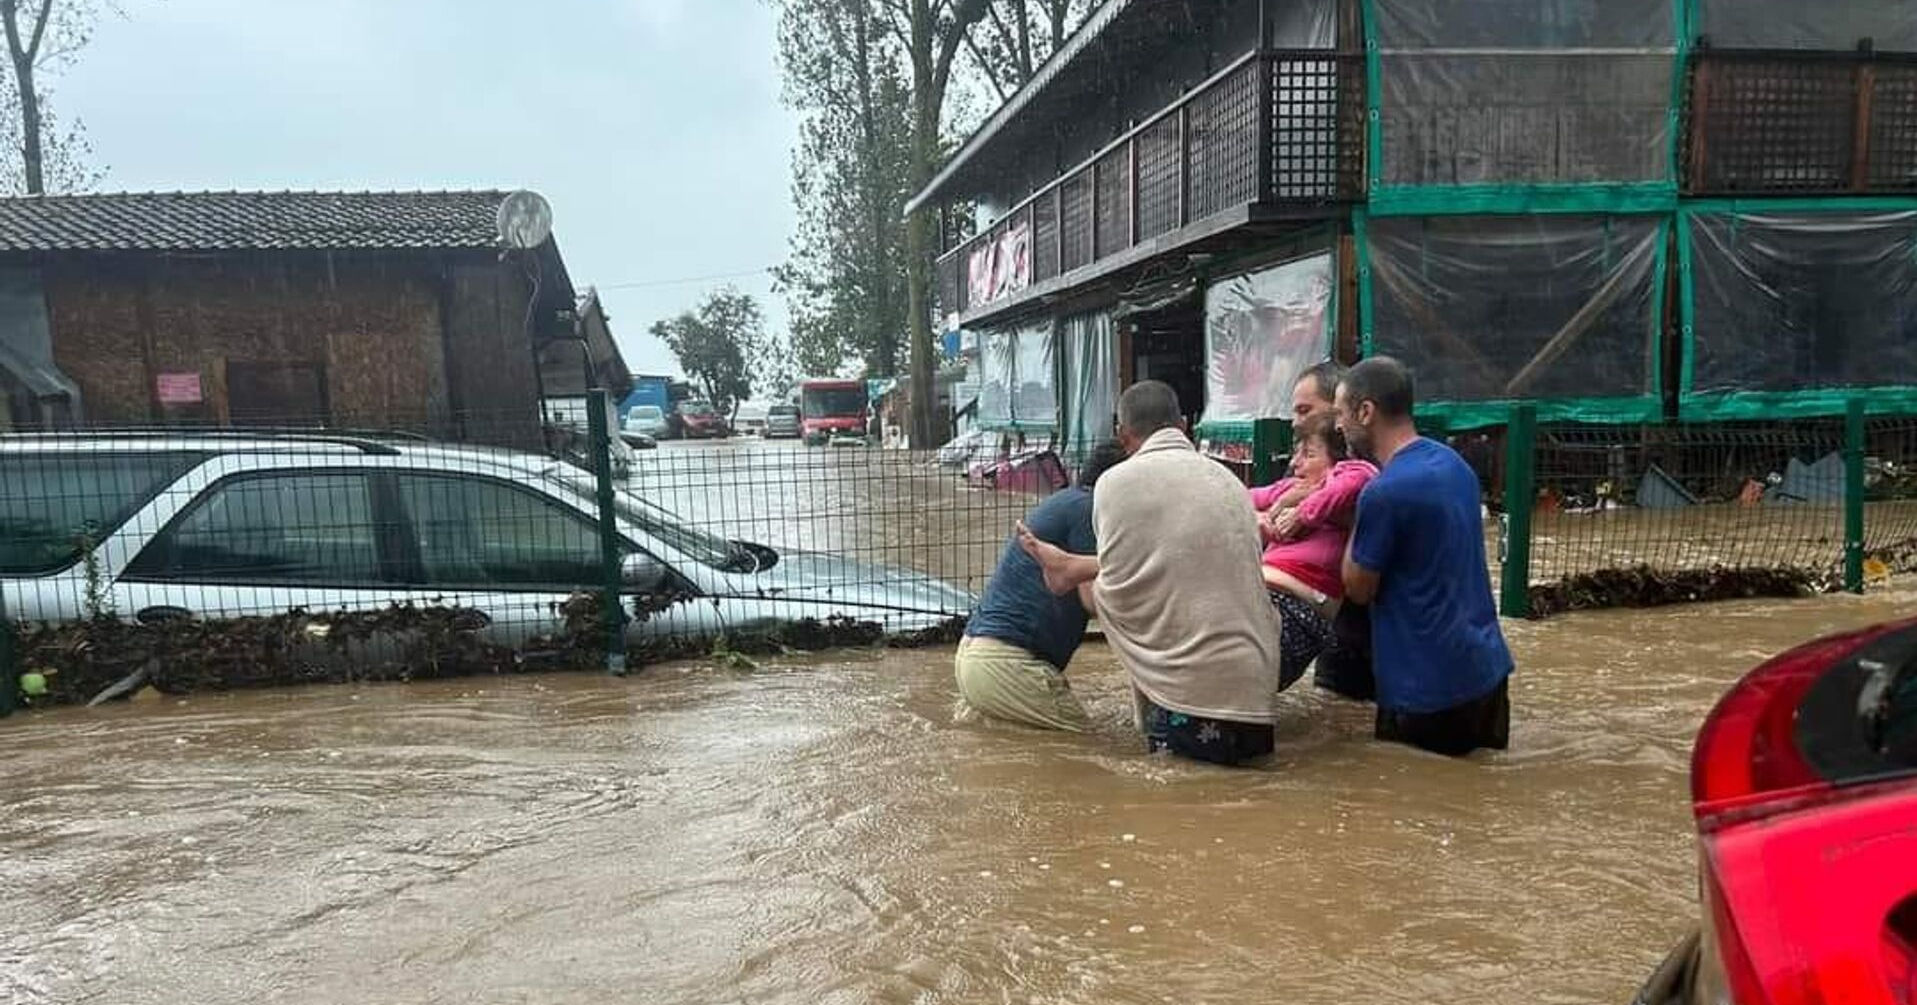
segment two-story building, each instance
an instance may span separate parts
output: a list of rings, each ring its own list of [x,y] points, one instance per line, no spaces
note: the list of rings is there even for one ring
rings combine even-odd
[[[1534,402],[1545,419],[1610,422],[1827,413],[1863,389],[1877,408],[1916,407],[1917,283],[1917,0],[1179,0],[1108,0],[1038,73],[967,141],[912,205],[942,212],[950,243],[937,268],[942,315],[972,345],[978,416],[985,424],[1051,435],[1074,450],[1108,433],[1115,388],[1145,377],[1173,383],[1205,439],[1222,455],[1242,451],[1252,418],[1281,415],[1294,376],[1317,359],[1391,353],[1417,370],[1424,419],[1457,428],[1500,424],[1516,402]]]

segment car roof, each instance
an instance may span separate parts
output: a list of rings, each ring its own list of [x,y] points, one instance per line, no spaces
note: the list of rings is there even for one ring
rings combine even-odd
[[[0,434],[0,456],[14,455],[92,453],[111,454],[171,453],[213,456],[280,457],[338,457],[356,454],[388,461],[403,459],[429,466],[521,476],[543,476],[558,467],[576,468],[563,460],[505,447],[432,441],[406,434],[379,433],[371,434],[313,432],[289,433],[260,433],[234,430],[184,431],[138,431],[116,430],[95,432]]]

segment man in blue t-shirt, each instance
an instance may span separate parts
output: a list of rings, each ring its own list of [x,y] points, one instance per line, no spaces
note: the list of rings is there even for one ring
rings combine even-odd
[[[1374,459],[1382,471],[1362,492],[1343,570],[1348,598],[1370,606],[1378,707],[1376,736],[1451,756],[1461,756],[1479,748],[1503,749],[1508,745],[1508,677],[1514,666],[1496,615],[1485,552],[1479,481],[1469,465],[1451,448],[1418,435],[1412,422],[1413,386],[1410,372],[1394,358],[1376,356],[1354,366],[1339,385],[1334,402],[1339,425],[1353,449]]]
[[[1048,590],[1038,563],[1020,547],[1015,533],[1005,546],[994,573],[971,616],[954,661],[959,692],[971,707],[989,716],[1046,728],[1082,732],[1089,728],[1085,712],[1065,681],[1064,670],[1082,641],[1088,621],[1088,605],[1078,592],[1060,597]],[[1042,540],[1074,554],[1095,555],[1098,549],[1092,521],[1092,493],[1099,476],[1126,456],[1115,442],[1096,446],[1081,469],[1077,485],[1051,495],[1029,512],[1023,523]]]

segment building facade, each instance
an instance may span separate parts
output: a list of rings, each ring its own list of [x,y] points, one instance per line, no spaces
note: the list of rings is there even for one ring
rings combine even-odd
[[[939,300],[947,328],[964,330],[981,423],[1050,436],[1074,452],[1109,433],[1115,389],[1146,377],[1173,383],[1207,446],[1223,458],[1243,458],[1253,419],[1283,415],[1293,379],[1316,360],[1391,353],[1418,373],[1422,420],[1455,429],[1502,425],[1516,404],[1533,404],[1544,419],[1613,423],[1838,415],[1853,396],[1883,411],[1917,408],[1917,402],[1917,0],[1108,0],[1030,83],[984,124],[913,204],[943,213],[949,248],[939,260]]]
[[[208,193],[35,197],[0,200],[0,377],[11,427],[195,423],[411,430],[450,438],[537,445],[541,382],[558,394],[575,393],[596,378],[622,396],[631,382],[595,297],[579,298],[552,241],[525,256],[502,256],[493,237],[500,193]]]

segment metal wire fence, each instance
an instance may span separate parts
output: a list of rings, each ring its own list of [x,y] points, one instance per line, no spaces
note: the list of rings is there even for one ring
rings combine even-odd
[[[1536,430],[1531,491],[1528,525],[1529,614],[1552,613],[1566,608],[1639,604],[1845,588],[1850,521],[1861,518],[1861,564],[1868,579],[1908,570],[1917,559],[1917,419],[1875,419],[1862,424],[1855,445],[1843,419],[1629,427],[1546,426]],[[1847,488],[1847,454],[1854,445],[1863,484],[1861,497]],[[1512,576],[1510,541],[1500,541],[1507,576]],[[1507,512],[1519,503],[1506,492]]]
[[[613,554],[604,551],[592,437],[576,428],[547,429],[544,453],[376,430],[103,428],[0,436],[0,593],[17,652],[13,663],[48,700],[83,700],[142,671],[185,689],[346,677],[408,677],[556,664],[595,665],[609,649],[601,599],[609,582],[619,589],[625,651],[641,659],[693,651],[949,637],[992,572],[1018,517],[1069,477],[1056,453],[898,451],[740,437],[694,442],[607,439]],[[470,415],[468,428],[493,428],[494,416]]]

